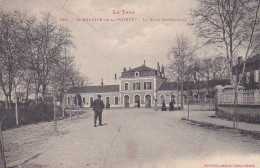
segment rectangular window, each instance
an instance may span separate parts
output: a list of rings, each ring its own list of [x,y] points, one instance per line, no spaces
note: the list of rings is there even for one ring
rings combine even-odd
[[[87,104],[86,103],[86,100],[84,96],[83,98],[83,105]]]
[[[150,91],[151,87],[151,82],[145,82],[144,85],[144,89],[149,89]]]
[[[129,88],[128,83],[125,83],[125,90],[128,90]]]
[[[133,84],[133,89],[136,90],[140,90],[140,83],[138,82],[134,83]]]
[[[140,90],[140,83],[138,83],[140,82],[136,83],[136,89],[139,90]]]
[[[255,70],[254,73],[254,82],[259,82],[259,70]]]
[[[249,84],[250,82],[250,72],[246,72],[246,83]]]
[[[106,104],[110,104],[109,97],[106,97]]]
[[[119,103],[119,97],[115,97],[115,105],[118,105]]]

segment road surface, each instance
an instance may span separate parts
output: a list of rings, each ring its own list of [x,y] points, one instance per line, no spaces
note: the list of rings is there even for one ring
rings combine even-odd
[[[155,111],[152,109],[112,109],[103,111],[103,120],[104,126],[93,127],[93,112],[89,110],[78,119],[74,116],[73,122],[67,119],[58,122],[59,135],[51,134],[53,123],[43,123],[36,125],[23,126],[23,127],[5,131],[4,136],[6,147],[7,162],[9,166],[14,166],[21,165],[24,167],[50,167],[57,168],[61,167],[70,168],[90,167],[97,168],[166,168],[170,167],[177,168],[196,167],[194,168],[207,167],[232,167],[249,166],[260,167],[260,141],[249,136],[244,136],[233,130],[222,129],[218,130],[192,125],[186,121],[180,119],[186,115],[185,111],[171,112]],[[200,112],[192,112],[197,116]]]

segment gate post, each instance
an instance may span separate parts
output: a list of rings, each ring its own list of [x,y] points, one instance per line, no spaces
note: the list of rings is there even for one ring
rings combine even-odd
[[[215,91],[215,117],[218,118],[219,116],[219,109],[220,95],[221,94],[223,90],[223,86],[221,85],[216,85],[214,89]]]

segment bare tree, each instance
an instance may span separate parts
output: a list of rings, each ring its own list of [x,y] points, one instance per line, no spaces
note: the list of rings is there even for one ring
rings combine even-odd
[[[175,78],[175,79],[179,85],[180,82],[181,90],[181,109],[183,109],[184,104],[183,100],[184,92],[184,83],[185,77],[188,73],[189,75],[189,68],[188,68],[191,64],[192,60],[194,56],[195,48],[195,46],[191,44],[191,42],[187,36],[183,34],[177,34],[173,45],[168,52],[168,58],[170,62],[170,65],[167,67],[171,70],[170,71],[174,73],[176,77]]]
[[[222,80],[229,79],[228,67],[228,63],[226,58],[224,57],[219,56],[215,57],[212,61],[212,72],[213,80]]]
[[[6,99],[6,108],[8,108],[8,104],[12,103],[12,93],[19,84],[22,78],[23,74],[24,51],[23,42],[23,38],[21,34],[21,28],[22,24],[21,19],[22,13],[17,11],[13,12],[0,11],[1,18],[0,21],[0,41],[1,45],[0,48],[0,83],[2,90],[5,95]]]
[[[62,54],[63,56],[55,67],[53,73],[52,81],[51,82],[51,86],[56,89],[59,93],[60,101],[63,108],[63,118],[65,114],[65,104],[66,93],[67,87],[71,85],[71,79],[73,78],[74,74],[74,57],[70,55],[66,48],[65,48],[63,53],[62,51]]]
[[[34,85],[35,99],[38,103],[38,96],[41,91],[44,100],[44,98],[47,92],[47,88],[51,81],[53,76],[55,67],[58,65],[61,58],[62,49],[65,47],[69,47],[73,45],[71,38],[71,34],[68,28],[58,25],[57,25],[50,13],[44,13],[40,21],[38,21],[34,18],[29,20],[25,29],[26,31],[26,37],[28,58],[28,66],[29,72],[33,78],[32,82]]]
[[[256,49],[259,48],[260,42],[255,38],[259,37],[259,12],[260,0],[253,0],[255,1],[247,0],[209,0],[211,1],[198,0],[199,3],[198,8],[192,11],[193,20],[191,25],[193,25],[198,36],[202,37],[206,39],[205,44],[213,44],[217,46],[220,52],[224,52],[228,62],[228,67],[229,77],[231,82],[234,87],[235,91],[234,106],[234,122],[233,126],[237,128],[237,110],[238,90],[238,86],[240,83],[242,78],[236,81],[232,78],[232,69],[235,64],[235,60],[239,52],[241,52],[245,49],[243,71],[241,75],[243,77],[244,73],[245,65],[247,59],[252,56]]]

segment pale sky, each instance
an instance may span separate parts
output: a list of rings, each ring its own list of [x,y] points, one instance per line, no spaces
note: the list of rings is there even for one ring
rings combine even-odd
[[[158,61],[165,66],[168,62],[166,54],[172,44],[177,33],[184,33],[192,37],[194,36],[191,27],[187,25],[190,19],[190,9],[196,6],[196,0],[109,0],[105,1],[99,0],[0,0],[0,6],[7,9],[19,8],[35,15],[39,15],[43,11],[50,11],[60,24],[64,24],[71,29],[76,48],[71,51],[76,56],[76,63],[82,73],[88,76],[94,84],[100,84],[101,78],[104,78],[104,84],[114,84],[114,74],[121,75],[123,67],[132,68],[143,65],[143,60],[146,60],[146,65],[155,69]],[[125,21],[93,22],[76,21],[77,18],[136,18],[136,21]],[[186,19],[186,21],[149,21],[149,18],[158,19],[167,18],[180,19]],[[134,14],[113,14],[113,10],[119,11],[124,10],[134,11]],[[66,18],[69,20],[65,22],[60,21],[60,18]],[[143,21],[143,18],[147,18],[148,21]],[[204,50],[202,54],[207,54]]]

